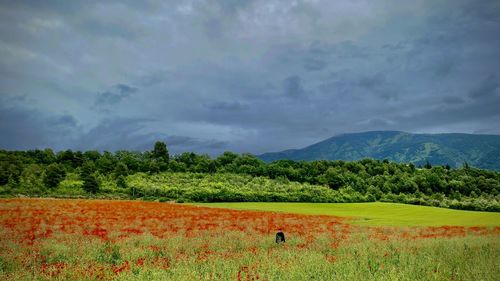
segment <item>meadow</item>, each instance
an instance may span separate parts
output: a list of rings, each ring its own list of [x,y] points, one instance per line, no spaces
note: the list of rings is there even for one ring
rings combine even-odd
[[[247,211],[158,202],[94,200],[29,199],[1,199],[0,205],[0,277],[4,280],[306,280],[496,280],[500,273],[500,227],[484,226],[397,227],[393,226],[369,226],[352,224],[352,219],[323,215],[308,215],[277,212]],[[286,243],[277,245],[274,241],[274,234],[280,227],[286,234]]]
[[[500,213],[456,210],[433,207],[403,204],[378,202],[362,203],[292,203],[270,202],[227,202],[225,203],[196,203],[196,205],[210,207],[229,208],[243,210],[255,210],[264,211],[283,212],[314,215],[326,215],[339,216],[352,219],[349,222],[358,225],[379,226],[440,226],[444,225],[451,226],[500,226]]]

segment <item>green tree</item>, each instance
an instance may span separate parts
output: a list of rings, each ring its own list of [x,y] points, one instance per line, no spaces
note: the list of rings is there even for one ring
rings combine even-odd
[[[169,159],[170,158],[169,153],[167,147],[165,143],[160,141],[157,141],[154,146],[154,148],[150,155],[150,160],[156,163],[155,165],[158,167],[158,171],[165,171],[168,169]],[[150,172],[155,172],[151,170],[150,168]],[[151,168],[151,163],[150,166]]]
[[[127,188],[127,185],[125,177],[122,175],[121,175],[117,177],[116,182],[117,186],[121,188]]]
[[[408,166],[410,170],[411,173],[415,172],[416,167],[415,166],[413,163],[410,163]]]
[[[204,154],[205,155],[197,155],[195,158],[194,172],[206,173],[210,172],[210,163],[212,163],[212,161],[208,155]]]
[[[152,158],[158,161],[162,161],[166,163],[168,163],[169,159],[169,153],[167,147],[165,143],[160,141],[157,141],[154,146],[154,148],[152,152]]]
[[[445,187],[443,182],[440,177],[436,174],[431,172],[432,173],[427,174],[426,177],[427,185],[434,193],[439,192],[443,192]]]
[[[126,177],[129,173],[128,167],[122,162],[118,162],[115,167],[114,172],[116,178],[120,177]]]
[[[19,182],[19,179],[23,169],[23,164],[20,158],[12,153],[0,151],[0,186],[8,183],[15,184]]]
[[[324,184],[327,184],[330,188],[334,189],[338,189],[344,186],[345,182],[343,177],[342,174],[343,174],[341,168],[337,167],[336,168],[330,167],[322,176],[320,182]]]
[[[383,193],[382,192],[379,188],[372,185],[370,185],[367,190],[366,194],[368,195],[372,195],[374,200],[372,201],[378,200],[382,197]]]
[[[43,170],[41,166],[37,164],[28,164],[24,169],[22,173],[20,178],[19,183],[20,188],[31,191],[33,191],[37,192],[42,190],[44,186],[43,179]]]
[[[175,159],[174,159],[169,162],[169,167],[170,171],[175,172],[186,172],[187,169],[185,163],[179,162]]]
[[[223,167],[227,166],[231,164],[239,157],[238,154],[229,151],[225,151],[223,154],[218,157],[217,156],[216,162],[218,165]]]
[[[36,163],[41,164],[50,164],[55,162],[56,160],[55,156],[52,150],[50,149],[40,150],[36,149],[34,150],[30,150],[26,151],[26,156],[34,160]]]
[[[62,151],[57,154],[57,159],[59,163],[68,165],[73,168],[75,168],[81,166],[83,162],[83,153],[79,151],[74,152],[71,150],[65,150],[67,151]]]
[[[88,151],[85,151],[83,154],[84,161],[91,161],[95,162],[98,161],[101,156],[101,154],[96,150],[92,150]]]
[[[115,157],[116,157],[118,161],[123,163],[127,166],[129,174],[130,173],[132,173],[140,171],[144,171],[143,166],[145,165],[144,156],[145,155],[140,152],[131,152],[123,150],[122,150],[115,152]]]
[[[92,162],[86,162],[82,167],[80,176],[83,183],[82,188],[86,191],[90,193],[94,193],[95,194],[99,189],[99,184],[94,174],[95,172],[95,167]]]
[[[102,173],[107,174],[111,173],[114,169],[116,160],[113,155],[109,152],[105,151],[101,157],[96,161],[96,166],[98,170]]]
[[[462,168],[465,170],[469,170],[470,168],[470,167],[467,161],[465,161]]]
[[[253,175],[257,175],[261,173],[262,170],[263,172],[263,167],[265,164],[263,161],[253,155],[249,154],[242,154],[241,156],[235,159],[234,164],[238,167],[238,171],[236,172],[249,174]]]
[[[176,156],[176,158],[177,162],[182,163],[184,164],[187,170],[191,170],[191,169],[196,163],[196,154],[192,152],[185,152],[181,154]]]
[[[43,181],[46,186],[50,188],[54,188],[57,187],[60,182],[65,178],[66,172],[63,167],[59,164],[54,163],[49,165],[48,165],[45,171],[45,176]]]
[[[153,160],[149,161],[148,171],[151,173],[156,173],[160,172],[160,166],[156,160]]]

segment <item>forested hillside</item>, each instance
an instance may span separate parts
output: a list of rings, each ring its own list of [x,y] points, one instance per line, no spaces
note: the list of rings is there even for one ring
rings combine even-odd
[[[55,153],[51,149],[23,151],[0,151],[0,196],[26,195],[31,196],[54,196],[85,197],[90,196],[209,202],[220,201],[271,201],[294,202],[365,202],[378,201],[397,202],[476,210],[500,211],[500,173],[474,168],[466,164],[457,170],[448,166],[434,166],[427,162],[421,169],[414,165],[369,159],[348,162],[342,161],[303,161],[281,160],[267,164],[258,158],[247,154],[239,155],[228,151],[214,159],[206,155],[186,153],[170,157],[165,143],[157,142],[153,150],[144,152],[118,151],[114,153],[93,151],[84,152],[67,150]]]
[[[448,165],[455,168],[461,167],[466,162],[472,166],[485,169],[500,170],[500,136],[494,135],[458,134],[416,134],[394,131],[376,131],[339,135],[301,149],[294,149],[281,152],[263,154],[259,157],[267,162],[284,159],[293,160],[341,160],[350,161],[368,158],[381,160],[386,159],[400,163],[411,163],[423,166],[427,161],[434,165]]]

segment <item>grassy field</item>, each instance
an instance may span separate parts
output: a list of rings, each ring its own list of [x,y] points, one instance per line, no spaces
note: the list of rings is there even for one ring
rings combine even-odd
[[[456,210],[433,207],[391,203],[280,203],[255,202],[244,202],[240,203],[196,203],[196,205],[210,207],[215,207],[245,210],[255,210],[292,213],[312,215],[327,215],[347,217],[353,218],[352,223],[360,225],[379,226],[440,226],[444,225],[457,226],[500,226],[500,213],[469,211]]]
[[[497,280],[500,275],[500,227],[395,227],[354,225],[339,217],[256,211],[244,211],[220,208],[207,208],[184,204],[137,201],[103,200],[19,199],[0,199],[0,280],[218,280],[287,280],[464,280]],[[277,228],[286,232],[286,243],[276,244],[274,238]]]

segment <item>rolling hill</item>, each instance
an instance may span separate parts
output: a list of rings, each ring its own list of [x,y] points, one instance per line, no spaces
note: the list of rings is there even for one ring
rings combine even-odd
[[[397,162],[410,162],[420,166],[428,161],[433,165],[449,165],[453,167],[460,167],[466,162],[471,166],[493,170],[500,170],[500,135],[485,135],[456,133],[436,134],[415,134],[397,131],[372,131],[368,132],[356,133],[338,135],[301,149],[292,149],[279,152],[264,153],[258,157],[267,162],[284,159],[297,160],[357,160],[366,158],[381,159],[386,159]]]

